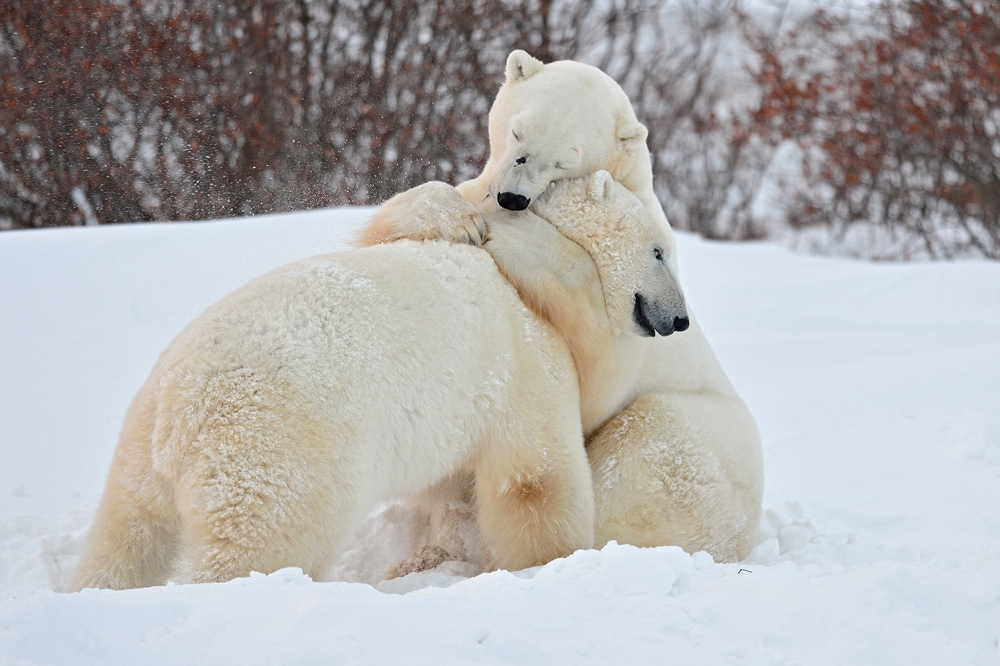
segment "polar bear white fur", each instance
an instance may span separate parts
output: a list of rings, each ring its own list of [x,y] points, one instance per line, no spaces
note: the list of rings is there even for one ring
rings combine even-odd
[[[588,343],[569,339],[529,309],[483,250],[461,245],[406,242],[316,257],[273,270],[223,299],[192,322],[165,350],[128,411],[102,501],[69,590],[91,587],[127,588],[166,583],[219,581],[294,565],[320,578],[358,521],[379,501],[420,491],[453,473],[474,475],[478,525],[492,566],[523,569],[593,544],[593,506],[590,473],[581,432],[578,385],[571,349]],[[589,214],[576,218],[627,229],[589,255],[567,240],[570,262],[587,263],[589,300],[625,314],[638,292],[665,311],[677,307],[678,292],[667,269],[634,258],[649,255],[663,234],[626,191],[618,192],[606,172],[552,189],[551,199]],[[497,238],[520,233],[562,235],[528,214],[502,213],[495,226]]]
[[[595,536],[599,546],[611,540],[642,546],[677,545],[689,551],[705,550],[718,560],[733,561],[745,557],[756,543],[763,491],[763,463],[759,437],[754,420],[728,380],[695,318],[690,316],[690,329],[667,337],[622,338],[618,355],[607,366],[592,392],[581,383],[583,424],[595,486],[596,517]],[[634,194],[663,231],[665,260],[673,276],[678,275],[675,239],[652,188],[652,174],[645,129],[637,120],[626,95],[610,77],[594,67],[569,61],[544,64],[522,51],[513,51],[507,59],[507,77],[490,112],[490,157],[480,177],[457,186],[464,198],[484,211],[499,203],[510,210],[533,205],[551,183],[605,168]],[[371,228],[379,232],[368,237],[455,237],[475,243],[481,241],[467,216],[461,228],[419,232],[394,222],[408,216],[397,213],[376,216]],[[439,514],[462,503],[447,499],[463,484],[452,482],[427,500]],[[462,543],[452,535],[436,537],[463,558]],[[552,213],[535,208],[547,220]]]

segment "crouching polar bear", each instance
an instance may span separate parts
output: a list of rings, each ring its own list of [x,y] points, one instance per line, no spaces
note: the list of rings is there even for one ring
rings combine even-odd
[[[690,329],[673,336],[671,332],[685,328],[665,321],[662,327],[644,329],[649,338],[620,340],[614,362],[608,364],[595,388],[583,387],[582,420],[593,477],[596,506],[596,545],[612,540],[640,546],[677,545],[690,552],[704,550],[720,561],[742,560],[756,544],[763,492],[763,464],[759,436],[754,420],[728,380],[695,318],[690,316]],[[638,122],[627,96],[615,81],[595,67],[569,61],[544,64],[519,50],[508,56],[505,81],[489,114],[490,157],[481,175],[457,186],[465,200],[483,210],[496,205],[513,211],[527,208],[554,182],[604,169],[636,195],[664,235],[662,251],[671,276],[678,276],[675,239],[652,187],[652,173],[645,128]],[[482,242],[482,227],[468,211],[443,216],[439,206],[406,198],[378,212],[361,238],[364,245],[405,238]],[[431,543],[458,559],[474,559],[475,539],[468,536],[470,479],[452,479],[423,498],[431,516]]]
[[[493,566],[523,569],[592,545],[594,520],[591,479],[580,426],[580,398],[571,349],[589,343],[567,338],[531,310],[497,268],[503,263],[477,247],[439,243],[401,243],[316,257],[281,267],[250,282],[200,315],[165,350],[128,411],[100,506],[69,590],[91,587],[126,588],[166,583],[219,581],[294,565],[321,578],[356,525],[379,501],[423,490],[453,472],[465,470],[474,475],[478,523]],[[602,243],[589,256],[546,222],[529,214],[500,213],[491,220],[498,256],[532,238],[535,245],[555,247],[541,238],[560,237],[570,253],[566,261],[588,263],[590,280],[580,288],[635,334],[642,330],[632,322],[634,295],[642,294],[653,324],[683,311],[679,293],[666,267],[651,258],[663,235],[634,198],[603,172],[553,188],[547,195],[556,229],[583,242],[590,226],[601,226]],[[537,292],[534,300],[543,304],[550,296]],[[545,284],[521,285],[544,293]]]

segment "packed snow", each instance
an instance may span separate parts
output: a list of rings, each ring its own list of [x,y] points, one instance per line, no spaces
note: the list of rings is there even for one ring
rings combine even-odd
[[[1000,264],[981,262],[882,264],[801,255],[767,243],[722,244],[679,235],[682,285],[725,369],[758,420],[764,444],[766,485],[760,544],[746,562],[717,565],[707,554],[613,544],[524,571],[480,574],[449,562],[435,571],[384,581],[384,574],[421,536],[407,508],[390,504],[368,519],[325,583],[310,580],[294,568],[219,584],[66,594],[59,592],[71,572],[100,493],[126,407],[166,343],[205,307],[259,273],[299,258],[344,248],[369,210],[340,209],[226,221],[0,233],[0,627],[0,664],[96,664],[667,663],[694,664],[999,664],[1000,647]]]

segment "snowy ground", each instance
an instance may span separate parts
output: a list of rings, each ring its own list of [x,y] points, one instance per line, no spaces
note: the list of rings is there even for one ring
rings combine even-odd
[[[725,368],[756,416],[763,436],[767,479],[761,544],[747,562],[725,566],[674,548],[643,549],[619,545],[575,554],[540,569],[468,578],[435,571],[379,584],[310,581],[295,569],[214,585],[59,594],[75,563],[85,529],[100,492],[126,406],[169,338],[210,303],[269,267],[341,247],[365,211],[348,209],[222,222],[2,233],[0,241],[0,664],[321,664],[444,663],[917,664],[1000,664],[1000,265],[977,262],[889,265],[797,255],[774,245],[710,243],[681,235],[682,284]],[[399,510],[391,507],[369,521],[335,572],[340,579],[376,581],[402,543]]]

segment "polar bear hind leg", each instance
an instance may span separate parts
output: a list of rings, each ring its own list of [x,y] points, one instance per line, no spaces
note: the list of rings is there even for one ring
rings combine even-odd
[[[268,573],[289,566],[299,567],[314,579],[321,577],[356,523],[363,496],[357,488],[362,472],[355,467],[335,464],[337,457],[346,457],[344,442],[353,436],[348,432],[334,433],[314,420],[290,387],[268,387],[265,382],[249,383],[243,381],[208,392],[225,397],[206,410],[209,416],[198,437],[197,452],[181,472],[176,484],[176,503],[182,522],[181,549],[177,570],[172,580],[182,583],[215,582],[248,576],[252,571]]]
[[[600,547],[611,539],[638,546],[676,545],[688,552],[706,551],[718,561],[737,561],[746,557],[757,541],[762,489],[756,428],[740,398],[716,394],[653,393],[642,396],[600,428],[587,445],[592,468],[596,506],[596,545]]]
[[[109,485],[98,511],[79,563],[66,591],[77,591],[86,588],[123,589],[166,584],[171,570],[176,550],[177,522],[142,504],[143,499],[138,497],[128,489]]]
[[[81,558],[66,591],[78,591],[85,588],[127,589],[166,583],[175,559],[179,523],[169,486],[157,483],[152,472],[149,443],[155,418],[151,392],[144,388],[129,409],[109,476],[108,484],[85,542]]]

